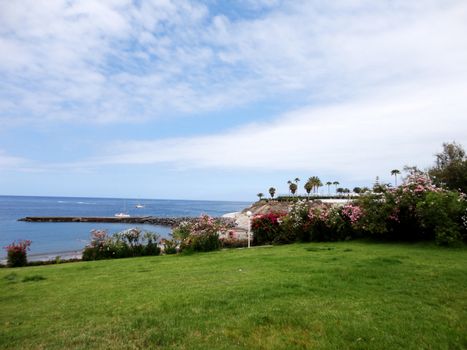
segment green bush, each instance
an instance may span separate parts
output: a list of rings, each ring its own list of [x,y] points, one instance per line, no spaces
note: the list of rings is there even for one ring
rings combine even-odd
[[[186,239],[187,239],[191,232],[193,224],[187,221],[182,221],[177,227],[173,229],[172,234],[171,234],[173,238],[181,242],[182,241]]]
[[[164,254],[170,255],[172,254],[176,254],[177,252],[177,247],[179,243],[175,240],[173,239],[171,240],[163,240],[164,252]]]
[[[91,243],[84,248],[82,255],[82,260],[95,260],[115,258],[122,258],[139,256],[156,255],[160,255],[160,249],[157,243],[159,236],[154,233],[140,230],[135,228],[120,232],[109,236],[105,230],[95,230],[91,231]]]
[[[31,240],[22,240],[12,243],[4,248],[7,252],[7,267],[21,267],[27,265],[27,252],[31,244]]]
[[[197,221],[183,224],[182,228],[178,227],[175,231],[175,237],[182,238],[180,245],[180,251],[187,253],[194,252],[206,252],[221,249],[221,243],[219,239],[219,234],[227,230],[224,224],[221,220],[216,220],[206,215],[202,215]]]
[[[213,232],[211,233],[207,233],[196,235],[191,235],[190,238],[184,246],[183,250],[187,251],[191,250],[195,252],[206,252],[220,249],[221,245],[219,238],[218,232]]]
[[[281,220],[285,215],[281,213],[270,213],[254,217],[251,223],[251,229],[253,233],[253,245],[258,245],[271,244],[280,240],[283,235],[283,228],[281,225]]]
[[[289,214],[280,216],[274,213],[256,216],[253,221],[252,226],[254,234],[254,244],[288,243],[296,241],[335,241],[360,237],[394,241],[410,241],[433,240],[442,245],[450,245],[459,243],[467,240],[467,202],[464,194],[439,188],[433,185],[426,174],[419,172],[413,172],[406,179],[402,185],[396,188],[390,188],[386,186],[379,186],[379,193],[366,192],[351,203],[342,206],[314,205],[310,208],[308,202],[296,200],[290,207]]]
[[[280,220],[281,228],[274,239],[274,243],[290,243],[296,241],[308,242],[311,241],[311,227],[308,215],[309,211],[309,207],[305,201],[298,201],[293,203],[287,215]]]
[[[458,243],[466,239],[466,226],[463,221],[463,216],[466,211],[467,203],[464,195],[458,192],[445,190],[434,186],[428,176],[422,173],[418,172],[410,175],[400,187],[392,189],[387,189],[380,194],[366,194],[360,197],[356,202],[363,212],[362,217],[357,224],[365,237],[381,238],[386,240],[409,241],[434,240],[439,244],[445,245]]]
[[[427,193],[424,199],[417,203],[416,211],[423,229],[429,236],[434,238],[439,245],[450,245],[465,240],[465,227],[462,218],[467,208],[466,201],[462,200],[456,192],[441,191],[443,192],[433,192]]]

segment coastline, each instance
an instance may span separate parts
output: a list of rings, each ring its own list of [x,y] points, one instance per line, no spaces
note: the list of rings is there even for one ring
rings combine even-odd
[[[82,256],[82,250],[74,250],[72,251],[65,251],[45,253],[36,253],[27,255],[28,262],[45,262],[54,261],[58,259],[61,260],[81,260]],[[8,260],[3,258],[0,260],[0,264],[6,266]]]

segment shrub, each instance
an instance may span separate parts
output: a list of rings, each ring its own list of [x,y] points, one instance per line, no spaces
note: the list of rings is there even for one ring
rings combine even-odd
[[[333,241],[360,237],[364,237],[387,240],[409,241],[434,240],[439,244],[446,245],[454,244],[467,240],[467,203],[465,195],[456,191],[450,191],[436,187],[427,175],[419,171],[412,171],[401,186],[394,188],[386,186],[378,186],[379,192],[366,192],[353,202],[340,207],[322,204],[314,205],[308,209],[307,202],[296,200],[291,206],[288,215],[274,213],[256,216],[253,220],[252,227],[254,234],[254,244],[287,243],[298,241]]]
[[[366,236],[391,240],[417,241],[422,240],[435,240],[439,244],[451,244],[465,240],[465,226],[462,220],[467,205],[463,194],[457,192],[444,190],[433,185],[428,176],[420,172],[411,173],[400,187],[392,189],[386,189],[382,194],[366,194],[360,197],[356,203],[361,209],[362,213],[356,224]]]
[[[187,239],[191,232],[193,224],[187,221],[182,221],[177,227],[173,229],[172,234],[173,238],[181,242],[186,239]]]
[[[157,242],[160,237],[155,233],[141,230],[137,228],[133,228],[128,230],[117,233],[110,236],[105,230],[91,230],[91,242],[83,249],[82,260],[94,260],[114,258],[120,258],[153,255],[160,255],[160,249]]]
[[[343,231],[341,228],[345,223],[341,216],[338,208],[332,207],[325,205],[322,205],[310,208],[308,215],[310,238],[311,241],[335,241],[340,239]]]
[[[22,240],[12,243],[4,248],[7,252],[7,267],[19,267],[27,265],[27,252],[32,242],[29,240]]]
[[[441,191],[443,192],[435,192],[427,193],[426,197],[421,201],[417,203],[416,212],[420,220],[421,225],[426,234],[435,239],[438,244],[443,245],[450,245],[465,239],[465,228],[463,220],[463,215],[467,209],[466,201],[455,192]]]
[[[354,224],[363,236],[378,239],[389,239],[391,236],[390,232],[395,223],[399,220],[398,213],[395,203],[395,198],[389,193],[377,194],[369,192],[361,196],[356,202],[361,210],[362,214],[359,220]]]
[[[174,239],[170,240],[163,240],[162,242],[164,249],[164,253],[168,255],[177,253],[177,247],[179,243],[175,240]]]
[[[282,234],[281,219],[286,215],[282,213],[268,213],[270,214],[259,215],[255,216],[251,223],[251,229],[253,233],[253,244],[256,245],[270,244],[278,240]]]
[[[281,219],[281,228],[274,239],[274,243],[288,243],[297,241],[307,242],[311,240],[311,225],[308,216],[309,208],[307,202],[302,200],[293,203],[289,210],[288,214]]]
[[[206,252],[220,249],[221,245],[219,238],[219,234],[227,230],[227,229],[221,220],[216,220],[207,215],[202,215],[197,221],[190,223],[184,223],[182,229],[174,230],[176,231],[175,235],[183,239],[180,244],[180,250],[186,252]]]

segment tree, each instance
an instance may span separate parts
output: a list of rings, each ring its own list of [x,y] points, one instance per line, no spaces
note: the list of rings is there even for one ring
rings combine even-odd
[[[403,169],[406,172],[410,175],[412,175],[419,176],[424,174],[425,173],[416,166],[413,166],[405,165]]]
[[[305,189],[308,196],[309,198],[310,192],[311,192],[313,188],[313,184],[309,181],[307,181],[304,186],[304,190]]]
[[[296,191],[298,187],[297,188],[297,184],[293,183],[290,183],[289,185],[290,193],[291,191],[292,195],[295,195]]]
[[[354,193],[358,194],[362,193],[362,188],[358,187],[354,187],[353,190]]]
[[[330,195],[330,187],[332,184],[332,182],[328,181],[329,182],[326,182],[327,187],[328,185],[328,195]]]
[[[344,193],[344,188],[337,188],[336,191],[336,193],[340,194]]]
[[[298,182],[300,182],[300,180],[297,176],[294,180],[294,181],[298,186]]]
[[[454,142],[450,143],[443,143],[443,151],[435,155],[435,165],[427,171],[428,173],[434,183],[452,190],[459,190],[464,193],[467,193],[467,159],[465,151],[461,145]]]
[[[344,188],[343,191],[343,193],[347,194],[348,198],[350,195],[350,191],[351,193],[350,189],[346,188]]]
[[[320,180],[317,176],[313,176],[308,179],[308,182],[312,185],[313,191],[314,192],[316,192],[316,189],[320,187],[318,186],[322,186],[322,184]]]
[[[316,188],[318,195],[319,193],[319,188],[323,186],[323,184],[319,178],[317,178],[316,184]]]
[[[395,178],[395,187],[397,187],[397,175],[401,173],[400,172],[398,169],[393,169],[391,172],[391,176],[392,174]]]
[[[287,183],[289,186],[289,191],[291,194],[291,190],[290,187],[293,182],[290,180],[288,180]]]
[[[373,192],[376,193],[382,193],[386,191],[387,187],[387,185],[385,184],[381,184],[379,180],[379,176],[376,176],[376,178],[375,182],[373,186]]]
[[[269,189],[269,193],[271,197],[271,199],[273,199],[275,194],[276,190],[274,187],[270,187]]]
[[[258,196],[260,201],[263,199],[261,198],[265,195],[262,193],[258,193],[257,196]]]
[[[333,184],[335,186],[336,194],[338,192],[337,189],[337,187],[340,183],[338,181],[334,181]]]

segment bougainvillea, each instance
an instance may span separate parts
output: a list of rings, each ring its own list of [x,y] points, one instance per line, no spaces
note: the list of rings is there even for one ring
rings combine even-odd
[[[257,215],[253,217],[251,224],[251,229],[253,233],[253,244],[256,245],[270,244],[275,242],[280,236],[282,232],[281,223],[286,214],[284,213],[269,213],[267,214]]]

